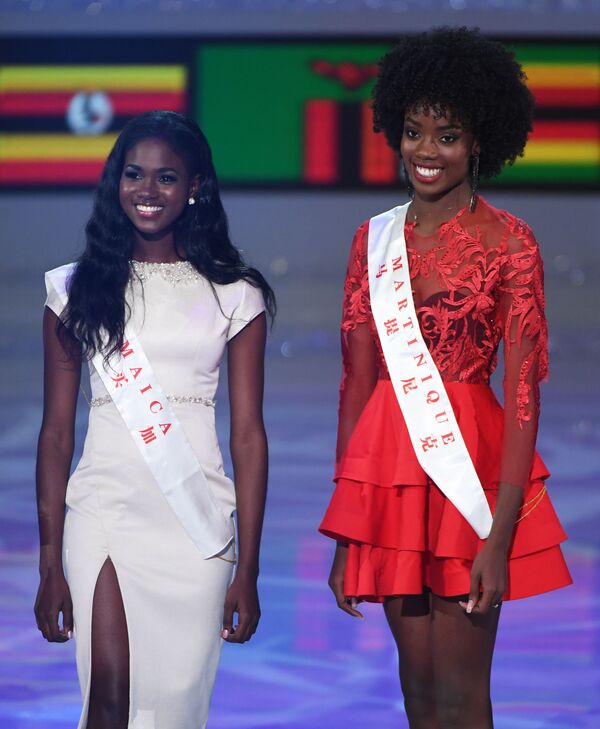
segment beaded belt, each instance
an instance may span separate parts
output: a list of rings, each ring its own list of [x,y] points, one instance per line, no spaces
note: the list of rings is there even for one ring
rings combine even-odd
[[[192,403],[204,405],[208,407],[215,407],[215,401],[206,397],[194,395],[167,395],[167,400],[172,403]],[[90,407],[99,407],[111,403],[113,398],[109,395],[93,398],[87,401]]]

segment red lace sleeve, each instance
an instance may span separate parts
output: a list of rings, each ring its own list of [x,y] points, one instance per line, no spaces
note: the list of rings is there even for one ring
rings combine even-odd
[[[504,421],[503,454],[500,480],[522,487],[529,476],[535,445],[539,412],[539,382],[548,375],[547,328],[544,312],[543,266],[536,240],[529,228],[518,220],[510,232],[501,268],[500,303],[505,350],[504,357]]]
[[[355,329],[357,325],[368,322],[370,308],[369,289],[367,267],[368,221],[360,226],[354,236],[351,247],[344,286],[344,296],[341,329],[343,336]]]
[[[369,324],[370,307],[367,266],[368,221],[358,229],[352,242],[344,288],[344,295],[341,328],[342,372],[340,391],[338,430],[336,457],[339,462],[359,417],[375,386],[378,375],[378,364],[377,351]]]

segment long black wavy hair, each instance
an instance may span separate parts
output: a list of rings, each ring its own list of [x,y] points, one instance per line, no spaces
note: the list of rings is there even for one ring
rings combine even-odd
[[[174,234],[177,249],[184,252],[184,257],[213,284],[229,284],[242,279],[262,290],[267,310],[272,320],[276,309],[274,292],[259,271],[246,265],[239,252],[229,238],[227,217],[220,199],[217,179],[208,142],[196,123],[183,115],[170,111],[151,111],[134,118],[123,128],[108,157],[96,192],[92,214],[86,226],[86,245],[69,282],[69,301],[61,320],[61,330],[81,343],[83,355],[89,357],[100,351],[107,358],[123,345],[125,326],[129,313],[125,300],[125,290],[131,274],[130,262],[134,241],[134,227],[122,209],[119,199],[120,180],[128,151],[142,140],[150,138],[158,139],[169,145],[184,161],[191,180],[197,175],[201,181],[195,205],[187,205],[175,225]]]

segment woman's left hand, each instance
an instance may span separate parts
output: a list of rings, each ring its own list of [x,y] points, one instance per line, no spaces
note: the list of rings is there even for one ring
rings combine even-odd
[[[256,579],[237,573],[227,592],[224,607],[222,638],[231,643],[243,643],[248,641],[256,631],[261,614],[260,609]],[[234,628],[233,623],[234,612],[238,614],[238,623]]]
[[[507,586],[507,554],[506,550],[494,547],[487,542],[477,555],[472,565],[470,591],[467,603],[461,601],[459,604],[469,613],[486,614],[491,607],[497,607],[502,599]]]

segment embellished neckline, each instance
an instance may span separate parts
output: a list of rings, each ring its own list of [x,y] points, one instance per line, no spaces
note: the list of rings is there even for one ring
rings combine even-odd
[[[168,283],[173,286],[192,283],[201,279],[202,275],[198,271],[189,261],[185,260],[173,262],[153,262],[139,261],[132,259],[130,263],[133,272],[140,281],[144,282],[154,277],[160,277]]]

